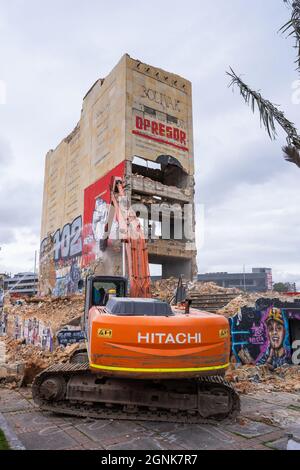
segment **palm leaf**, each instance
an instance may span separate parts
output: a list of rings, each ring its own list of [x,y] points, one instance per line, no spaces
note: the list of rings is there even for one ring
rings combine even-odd
[[[300,0],[283,0],[290,6],[292,10],[292,15],[290,20],[284,25],[279,29],[283,33],[289,33],[288,36],[294,36],[296,42],[295,47],[297,50],[297,57],[296,62],[298,71],[300,71]]]
[[[284,157],[286,161],[296,164],[300,169],[300,151],[293,146],[284,146],[282,150],[283,150],[284,154]]]
[[[254,113],[257,106],[258,107],[261,122],[264,126],[269,136],[272,140],[276,139],[277,134],[276,129],[276,122],[286,133],[288,146],[293,146],[300,151],[300,137],[294,124],[286,118],[283,111],[282,111],[268,100],[264,99],[260,93],[251,89],[240,77],[239,78],[230,66],[230,72],[225,72],[230,76],[231,80],[229,87],[238,87],[241,95],[246,103],[246,104],[250,105]]]

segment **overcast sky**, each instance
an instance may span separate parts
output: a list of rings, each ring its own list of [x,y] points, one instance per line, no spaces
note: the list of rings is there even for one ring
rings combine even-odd
[[[224,72],[230,65],[253,87],[260,90],[272,101],[281,105],[290,119],[300,126],[300,104],[292,103],[293,85],[298,78],[295,71],[293,41],[278,34],[278,29],[289,19],[289,13],[282,0],[214,0],[160,1],[114,0],[110,2],[99,0],[9,0],[0,0],[0,102],[6,85],[6,104],[0,104],[0,247],[0,271],[14,272],[33,270],[35,250],[39,248],[39,239],[45,154],[73,129],[79,119],[83,96],[97,78],[106,76],[125,52],[133,57],[181,75],[192,81],[194,97],[194,117],[197,201],[205,206],[204,244],[200,243],[202,221],[198,221],[199,250],[198,255],[199,272],[218,271],[241,271],[245,264],[248,271],[253,267],[273,267],[275,279],[297,281],[300,288],[300,186],[300,170],[282,159],[281,147],[286,141],[280,131],[277,142],[270,142],[259,121],[243,103],[237,91],[233,95]]]

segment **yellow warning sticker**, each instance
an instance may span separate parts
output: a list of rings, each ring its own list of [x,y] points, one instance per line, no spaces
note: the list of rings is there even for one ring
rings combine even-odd
[[[223,329],[219,331],[219,335],[221,339],[226,338],[229,336],[229,330],[227,329]]]
[[[108,329],[99,329],[98,332],[98,337],[100,338],[111,339],[113,335],[113,334],[112,330]]]

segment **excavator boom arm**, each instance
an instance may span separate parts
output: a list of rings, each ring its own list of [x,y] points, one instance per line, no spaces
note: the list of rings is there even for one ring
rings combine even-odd
[[[142,226],[135,212],[130,206],[128,199],[125,192],[124,183],[122,178],[115,177],[112,181],[111,188],[111,204],[108,212],[106,230],[106,241],[110,234],[113,221],[115,217],[119,225],[120,236],[123,243],[125,243],[128,274],[130,284],[130,296],[134,298],[151,298],[150,285],[150,279],[149,260],[147,244]]]

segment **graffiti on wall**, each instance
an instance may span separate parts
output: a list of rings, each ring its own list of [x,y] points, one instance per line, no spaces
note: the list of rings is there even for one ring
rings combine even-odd
[[[52,241],[51,251],[50,255],[51,259],[47,260],[43,263],[41,262],[44,266],[54,261],[55,279],[55,284],[52,289],[52,294],[56,296],[64,296],[76,293],[80,290],[81,272],[82,238],[82,217],[80,216],[75,219],[71,224],[66,224],[62,230],[57,230],[55,234],[51,237]],[[47,252],[48,238],[41,243],[41,260],[44,260],[45,256],[50,256]]]
[[[56,283],[55,287],[53,291],[53,295],[58,297],[65,296],[73,294],[78,293],[81,289],[82,274],[80,264],[80,259],[72,259],[71,261],[63,263],[59,263],[56,267]]]
[[[74,219],[72,223],[67,223],[62,229],[58,229],[55,233],[50,235],[42,241],[40,253],[40,280],[41,290],[43,294],[51,294],[58,297],[80,293],[83,287],[86,271],[91,264],[100,259],[103,255],[100,249],[100,241],[103,237],[106,218],[110,202],[110,186],[112,178],[115,176],[123,178],[125,171],[125,162],[122,163],[93,184],[84,190],[84,214]],[[111,239],[117,238],[118,226],[115,220],[112,228]],[[49,269],[51,264],[53,264],[53,269]]]
[[[83,248],[82,267],[88,266],[95,261],[101,258],[102,254],[100,248],[100,241],[103,237],[106,218],[111,200],[110,189],[111,182],[113,177],[124,177],[125,167],[125,162],[123,162],[115,168],[104,177],[99,180],[85,190],[84,199],[84,218],[83,241]],[[112,225],[111,239],[117,238],[117,233],[118,227],[116,221]]]
[[[53,337],[52,333],[51,328],[41,321],[35,318],[29,319],[25,319],[17,315],[13,317],[12,323],[10,327],[8,332],[9,336],[11,336],[15,339],[20,340],[24,340],[26,344],[40,347],[46,350],[52,351],[53,347]]]
[[[84,331],[80,330],[77,328],[68,327],[64,329],[57,333],[57,338],[59,345],[61,345],[65,347],[69,345],[86,342],[85,341],[85,335]]]
[[[80,257],[82,254],[82,217],[80,216],[75,219],[70,225],[70,223],[66,224],[62,230],[58,229],[54,235],[54,258],[55,262],[58,262],[71,259]]]
[[[284,304],[277,300],[259,299],[254,308],[245,307],[234,317],[230,319],[231,324],[232,346],[232,352],[237,362],[244,364],[268,365],[275,368],[291,363],[292,351],[290,328],[290,320],[295,319],[300,321],[300,303]]]

